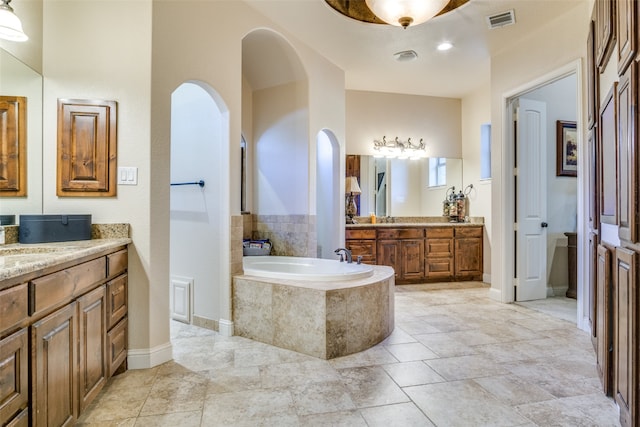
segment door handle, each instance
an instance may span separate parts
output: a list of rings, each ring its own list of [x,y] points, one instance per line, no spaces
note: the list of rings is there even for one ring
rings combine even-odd
[[[546,228],[548,227],[548,223],[546,222],[542,222],[541,225],[542,228]]]

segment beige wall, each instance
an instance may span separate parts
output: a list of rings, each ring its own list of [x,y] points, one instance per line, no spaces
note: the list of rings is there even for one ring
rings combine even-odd
[[[462,158],[461,143],[461,99],[433,97],[347,90],[346,94],[347,154],[374,155],[373,140],[381,140],[384,135],[389,141],[397,137],[405,140],[410,137],[414,143],[423,138],[426,144],[428,157]]]
[[[572,9],[541,26],[533,32],[516,47],[503,51],[492,57],[491,70],[492,165],[492,195],[491,220],[493,225],[491,238],[492,242],[492,285],[491,294],[493,298],[504,301],[511,301],[514,296],[507,293],[513,291],[508,282],[512,280],[512,268],[511,249],[506,249],[510,236],[509,227],[513,220],[511,207],[513,203],[511,196],[512,192],[510,176],[511,171],[503,166],[511,154],[503,137],[506,127],[503,121],[505,106],[504,97],[509,94],[514,95],[521,89],[528,87],[530,83],[569,65],[577,60],[586,58],[586,42],[591,11],[588,2],[576,2]],[[582,178],[578,177],[579,192],[583,191]],[[581,137],[584,141],[582,128]]]
[[[462,142],[463,178],[464,186],[472,184],[474,188],[468,193],[469,203],[469,216],[484,217],[485,222],[483,271],[485,275],[484,280],[490,283],[491,279],[492,217],[491,212],[491,196],[492,180],[480,180],[480,129],[483,124],[491,123],[491,110],[490,105],[491,93],[489,83],[462,99]],[[492,132],[498,130],[494,128]]]

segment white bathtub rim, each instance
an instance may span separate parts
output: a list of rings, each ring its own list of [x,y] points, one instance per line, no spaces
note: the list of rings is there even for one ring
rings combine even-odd
[[[374,274],[374,266],[365,264],[347,263],[340,263],[336,260],[332,260],[317,258],[300,257],[272,256],[265,257],[261,256],[248,256],[243,258],[243,271],[245,275],[270,279],[318,282],[344,282],[354,280],[371,278]],[[312,264],[319,268],[326,267],[330,267],[336,270],[348,270],[346,271],[334,271],[327,273],[313,274],[282,271],[273,271],[260,269],[259,264],[266,264],[273,265],[301,265],[308,266]],[[255,263],[258,267],[251,267]]]

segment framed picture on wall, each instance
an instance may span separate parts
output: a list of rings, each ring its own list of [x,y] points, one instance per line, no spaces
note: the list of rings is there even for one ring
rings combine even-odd
[[[556,125],[557,131],[557,154],[556,159],[557,167],[556,176],[566,176],[577,177],[577,140],[576,121],[566,121],[558,120]]]

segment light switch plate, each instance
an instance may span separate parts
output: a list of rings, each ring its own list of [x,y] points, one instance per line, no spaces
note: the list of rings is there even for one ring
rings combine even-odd
[[[137,185],[138,175],[137,167],[118,167],[118,185]]]

